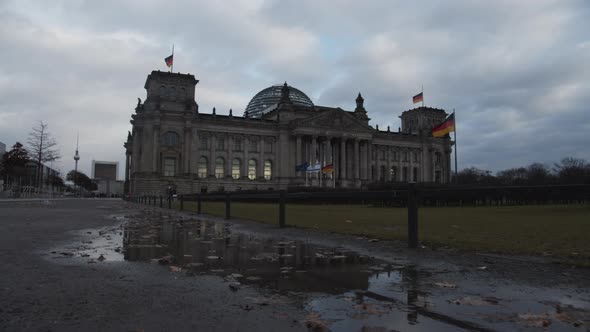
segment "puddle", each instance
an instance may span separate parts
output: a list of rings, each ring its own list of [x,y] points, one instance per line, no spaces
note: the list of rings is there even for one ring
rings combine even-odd
[[[193,274],[211,274],[223,276],[232,275],[243,284],[256,284],[274,289],[278,291],[339,293],[351,289],[367,289],[370,276],[377,270],[391,270],[392,266],[372,259],[343,248],[330,248],[314,245],[306,242],[264,238],[246,234],[232,233],[228,225],[218,224],[189,220],[174,222],[148,219],[140,222],[131,222],[125,228],[123,241],[124,245],[125,259],[131,261],[145,261],[158,260],[162,263],[180,267]]]
[[[582,331],[590,327],[590,303],[588,292],[565,287],[541,288],[490,277],[478,270],[474,273],[429,270],[406,264],[393,264],[377,260],[344,248],[322,246],[304,241],[266,238],[248,234],[233,232],[229,224],[204,222],[194,219],[183,219],[154,212],[147,212],[136,218],[116,218],[122,225],[100,230],[88,230],[80,232],[89,238],[88,243],[71,245],[66,251],[95,263],[101,255],[105,258],[104,263],[122,261],[141,261],[165,265],[172,273],[185,273],[190,276],[217,275],[229,284],[228,291],[239,291],[240,287],[255,287],[261,290],[261,297],[252,299],[252,305],[268,305],[276,300],[273,294],[297,300],[309,314],[305,323],[311,330],[356,331],[454,331],[458,330],[489,331],[546,329],[560,331]],[[56,251],[54,257],[68,257]]]

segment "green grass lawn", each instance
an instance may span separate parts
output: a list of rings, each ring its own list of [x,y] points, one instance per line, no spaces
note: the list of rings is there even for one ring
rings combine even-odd
[[[472,207],[419,208],[419,233],[420,241],[434,247],[447,246],[462,249],[519,254],[531,254],[540,255],[548,253],[564,258],[570,257],[577,261],[590,260],[590,205],[553,205],[547,206]],[[407,210],[403,208],[386,208],[366,206],[288,204],[286,208],[286,221],[287,225],[313,229],[321,231],[367,236],[372,238],[405,240],[407,236]],[[271,224],[278,224],[278,204],[262,203],[232,203],[231,210],[232,218],[248,219]],[[224,217],[224,202],[203,202],[203,213]],[[185,203],[185,210],[196,210],[196,203]]]

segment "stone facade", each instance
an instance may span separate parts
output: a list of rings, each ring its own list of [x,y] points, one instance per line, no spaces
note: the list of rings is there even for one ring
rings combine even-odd
[[[207,114],[200,112],[195,99],[195,87],[198,82],[193,75],[154,71],[148,76],[145,86],[147,98],[142,104],[140,99],[131,120],[132,130],[127,137],[125,174],[126,192],[134,195],[147,194],[164,194],[169,187],[175,188],[177,193],[217,191],[284,189],[297,186],[361,188],[376,182],[432,182],[447,183],[450,179],[450,158],[452,142],[449,138],[433,138],[429,130],[448,116],[444,110],[422,107],[403,112],[401,116],[402,126],[397,132],[370,127],[362,96],[358,94],[355,111],[346,111],[340,108],[318,106],[306,107],[292,103],[289,97],[289,87],[284,83],[280,102],[258,119],[232,115],[218,115],[214,110]],[[334,164],[334,172],[326,174],[296,171],[296,166],[305,163]]]

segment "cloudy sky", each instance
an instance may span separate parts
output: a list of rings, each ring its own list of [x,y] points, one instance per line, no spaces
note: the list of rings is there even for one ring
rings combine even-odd
[[[202,113],[215,107],[221,113],[241,113],[252,96],[267,86],[285,81],[308,94],[316,104],[353,109],[356,94],[361,91],[373,126],[399,128],[399,113],[413,107],[410,98],[424,86],[425,105],[456,112],[459,147],[459,168],[473,166],[494,171],[539,162],[550,164],[568,155],[590,160],[590,6],[589,0],[403,1],[314,0],[280,1],[243,0],[237,1],[208,1],[86,0],[53,1],[0,0],[0,141],[11,147],[16,141],[26,142],[29,130],[40,121],[48,122],[50,131],[57,140],[63,157],[56,165],[64,173],[72,169],[76,135],[80,131],[80,169],[90,175],[91,160],[117,160],[124,164],[123,142],[130,127],[129,120],[138,97],[145,98],[144,81],[151,70],[167,70],[163,60],[175,43],[175,71],[195,74],[200,81],[195,97]]]

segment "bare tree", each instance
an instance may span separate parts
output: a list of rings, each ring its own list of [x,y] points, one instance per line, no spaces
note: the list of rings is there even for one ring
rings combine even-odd
[[[59,152],[56,148],[57,144],[55,140],[48,131],[48,125],[41,121],[37,127],[33,127],[31,132],[29,134],[28,145],[29,145],[28,149],[32,158],[37,163],[36,178],[37,185],[41,187],[42,181],[42,163],[53,161],[61,158]]]

